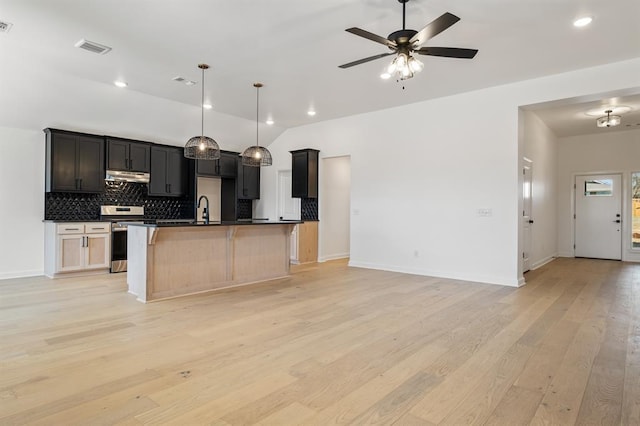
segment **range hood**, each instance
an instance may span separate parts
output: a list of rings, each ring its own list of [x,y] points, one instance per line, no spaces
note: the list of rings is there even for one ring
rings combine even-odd
[[[150,175],[149,173],[137,172],[122,171],[110,170],[106,170],[106,180],[115,181],[123,181],[141,183],[149,183]]]

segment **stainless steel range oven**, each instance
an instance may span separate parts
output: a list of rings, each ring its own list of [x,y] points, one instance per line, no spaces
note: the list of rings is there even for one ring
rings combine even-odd
[[[111,273],[127,271],[127,227],[129,223],[143,223],[144,213],[144,206],[101,206],[101,220],[111,222],[112,239],[111,242]]]

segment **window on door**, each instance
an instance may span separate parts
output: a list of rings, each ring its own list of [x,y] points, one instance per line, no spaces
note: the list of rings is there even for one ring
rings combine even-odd
[[[640,249],[640,172],[633,172],[631,177],[632,189],[632,249]]]

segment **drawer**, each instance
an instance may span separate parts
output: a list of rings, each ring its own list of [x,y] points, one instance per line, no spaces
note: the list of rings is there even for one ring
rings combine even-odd
[[[62,223],[57,225],[57,234],[61,235],[70,234],[98,234],[109,233],[111,229],[111,224],[108,222],[100,222],[84,223],[80,222],[78,223]]]
[[[57,234],[83,234],[84,232],[84,223],[68,223],[66,224],[58,224],[57,227]]]
[[[109,233],[111,229],[111,225],[110,223],[106,223],[100,222],[102,223],[86,223],[84,227],[85,233],[89,234],[96,233]]]

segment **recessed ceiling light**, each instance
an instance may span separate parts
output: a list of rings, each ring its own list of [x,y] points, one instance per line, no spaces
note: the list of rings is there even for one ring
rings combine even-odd
[[[187,80],[183,83],[188,86],[192,86],[196,84],[196,82],[195,81]]]
[[[631,111],[631,107],[627,106],[615,105],[606,105],[602,106],[588,110],[586,113],[589,116],[599,117],[600,116],[606,115],[606,111],[609,109],[611,114],[616,115],[623,114]]]
[[[306,113],[310,116],[315,116],[316,114],[317,113],[313,110],[310,110]]]
[[[114,83],[117,87],[124,88],[128,86],[128,84],[126,82],[122,81],[114,81]]]
[[[380,75],[380,78],[385,80],[390,78],[391,76],[392,75],[386,72],[385,72]]]
[[[213,106],[210,104],[205,103],[204,105],[203,103],[203,108],[208,109],[212,109]]]
[[[266,120],[266,124],[269,125],[273,125],[274,123],[275,122],[271,119],[267,119],[269,120]]]
[[[575,20],[572,24],[576,27],[583,27],[588,25],[592,22],[593,18],[588,16],[587,17],[583,17]]]

